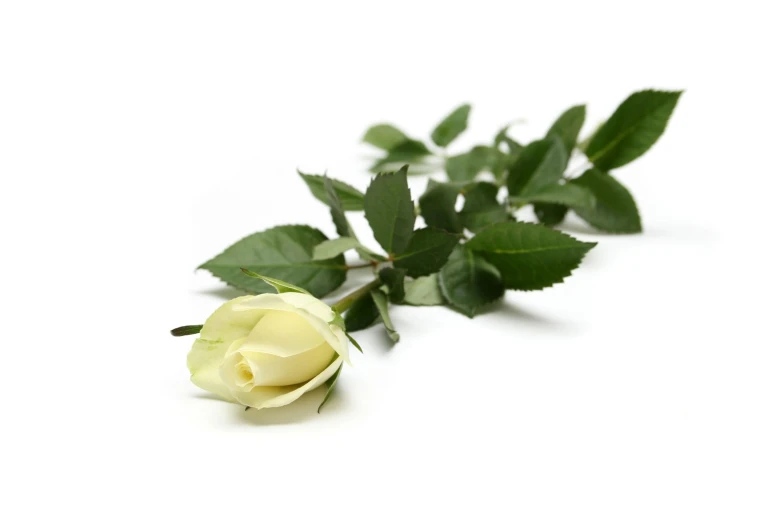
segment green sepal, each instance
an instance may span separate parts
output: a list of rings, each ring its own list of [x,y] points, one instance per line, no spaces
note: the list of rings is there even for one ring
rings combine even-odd
[[[320,413],[322,407],[324,406],[331,396],[337,380],[342,370],[343,364],[340,364],[336,372],[328,379],[324,383],[327,387],[326,393],[322,401],[317,410],[317,413]]]
[[[380,314],[380,316],[384,325],[388,336],[393,343],[397,343],[400,339],[399,333],[395,330],[390,317],[388,303],[388,296],[383,292],[379,290],[373,290],[371,293],[372,298]]]
[[[281,280],[258,274],[246,268],[241,268],[241,270],[245,275],[262,280],[266,283],[271,286],[279,293],[289,293],[287,292],[301,293],[311,295],[307,290],[287,282]]]

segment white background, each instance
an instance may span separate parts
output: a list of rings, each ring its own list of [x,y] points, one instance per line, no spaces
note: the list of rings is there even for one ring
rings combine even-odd
[[[779,228],[781,119],[780,27],[771,2],[622,1],[562,2],[191,2],[2,2],[0,9],[0,177],[2,181],[2,447],[0,519],[25,521],[76,515],[79,520],[285,520],[778,521],[783,519],[783,372]],[[194,267],[249,233],[279,224],[308,223],[333,233],[326,207],[313,201],[294,169],[328,173],[364,189],[368,151],[358,141],[368,124],[393,121],[413,135],[424,138],[438,120],[461,102],[473,102],[470,130],[453,145],[455,152],[490,137],[509,120],[525,117],[516,134],[523,141],[540,136],[565,107],[588,102],[588,128],[604,118],[632,91],[648,87],[686,90],[665,134],[646,156],[615,173],[636,195],[646,229],[643,235],[618,237],[591,234],[574,219],[564,229],[599,244],[567,283],[538,293],[510,293],[503,304],[472,320],[444,308],[393,308],[392,314],[403,340],[391,349],[380,326],[356,335],[366,349],[342,375],[334,400],[316,416],[321,390],[281,410],[253,412],[208,397],[189,382],[184,360],[192,338],[173,339],[168,329],[202,321],[222,301],[237,294]],[[372,240],[361,214],[352,221],[368,241]],[[425,180],[411,180],[417,196]]]

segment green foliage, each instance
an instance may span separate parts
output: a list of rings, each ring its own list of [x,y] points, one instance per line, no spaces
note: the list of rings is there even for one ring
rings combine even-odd
[[[505,291],[500,271],[475,252],[463,246],[459,246],[452,253],[447,263],[439,273],[439,281],[443,296],[456,309],[469,317],[473,317],[480,308],[502,297]]]
[[[370,294],[376,307],[378,310],[382,321],[385,327],[387,334],[392,341],[394,343],[398,342],[400,338],[393,325],[389,314],[388,299],[387,295],[383,292],[379,290],[373,290]]]
[[[263,281],[275,289],[279,293],[286,293],[290,292],[297,293],[301,293],[310,295],[308,291],[302,288],[284,281],[258,274],[246,268],[241,268],[241,271],[246,275]],[[334,257],[333,255],[328,257]]]
[[[401,253],[406,249],[413,233],[415,218],[414,207],[407,181],[407,165],[394,173],[379,174],[372,180],[365,196],[366,209],[365,215],[377,241],[386,252],[390,254]]]
[[[439,147],[446,147],[467,128],[471,107],[468,103],[457,108],[438,124],[431,134],[432,141]]]
[[[275,290],[263,280],[249,277],[242,273],[242,268],[301,287],[317,297],[323,296],[336,289],[343,284],[346,278],[344,255],[322,260],[313,260],[313,249],[327,239],[322,232],[312,227],[300,225],[285,225],[272,228],[246,237],[231,245],[223,252],[200,266],[230,285],[251,293],[267,293]]]
[[[586,105],[573,106],[567,110],[555,121],[546,134],[547,138],[557,137],[562,141],[567,157],[570,157],[572,151],[577,144],[578,136],[585,120],[586,114]]]
[[[556,184],[547,186],[530,193],[526,193],[524,197],[513,197],[509,198],[511,203],[517,205],[522,205],[528,203],[552,203],[564,205],[570,207],[577,207],[589,209],[595,207],[596,203],[596,197],[587,189],[572,183],[565,184]]]
[[[395,127],[389,124],[379,124],[369,128],[363,137],[363,141],[380,149],[388,151],[393,150],[395,147],[409,139],[404,133]]]
[[[405,294],[404,303],[409,305],[418,306],[434,306],[446,304],[441,294],[438,281],[438,274],[432,274],[430,275],[414,279],[405,279],[404,284]]]
[[[664,91],[646,90],[631,94],[616,110],[590,141],[585,153],[595,167],[605,171],[621,167],[642,155],[655,143],[664,131],[671,115],[683,91]]]
[[[593,207],[573,206],[574,211],[583,219],[597,229],[613,233],[637,233],[642,231],[641,219],[635,202],[630,192],[619,182],[609,174],[594,168],[587,171],[569,183],[589,191],[595,197],[596,203]]]
[[[371,295],[367,293],[355,301],[347,311],[344,318],[346,332],[352,332],[362,330],[374,324],[380,315]]]
[[[459,214],[465,228],[474,233],[491,224],[510,221],[514,219],[509,213],[505,206],[499,203],[497,199],[498,195],[499,187],[493,183],[485,182],[479,182],[468,189],[465,193],[465,201],[462,209]]]
[[[596,244],[582,242],[572,237],[544,226],[530,223],[516,222],[495,224],[485,228],[465,244],[467,247],[480,254],[500,271],[506,289],[523,290],[539,290],[563,281],[580,263],[583,257]]]
[[[462,189],[460,186],[452,183],[441,183],[430,180],[428,187],[424,194],[420,197],[419,201],[420,213],[426,224],[431,227],[437,228],[454,233],[461,233],[463,228],[460,217],[455,207],[458,197]]]
[[[534,205],[534,212],[538,220],[543,224],[549,226],[555,226],[561,223],[564,219],[568,211],[568,207],[560,204],[546,203],[538,203]]]
[[[543,188],[557,183],[562,177],[566,169],[568,158],[562,142],[559,138],[555,137],[532,142],[519,152],[513,164],[509,167],[507,183],[509,195],[523,197],[530,193],[534,193]]]
[[[330,212],[337,231],[338,235],[348,237],[353,237],[354,233],[347,219],[342,202],[337,193],[334,182],[324,175],[323,180],[327,203],[330,208]]]
[[[500,153],[495,149],[485,146],[475,146],[468,152],[449,157],[446,162],[445,167],[446,173],[451,180],[460,182],[471,181],[481,172],[485,170],[493,171],[496,165]]]
[[[364,195],[360,191],[345,183],[334,179],[331,179],[336,193],[341,202],[343,209],[347,211],[360,211],[364,209],[363,205]],[[319,175],[306,174],[298,171],[299,175],[306,183],[312,194],[320,201],[328,205],[330,205],[324,185],[324,180],[325,176]]]
[[[432,153],[423,142],[415,140],[408,139],[399,143],[389,150],[387,156],[380,159],[369,169],[373,172],[387,171],[400,168],[403,164],[424,164],[425,162]]]
[[[459,236],[437,229],[428,227],[414,231],[407,249],[394,259],[394,266],[405,270],[410,277],[419,277],[436,272],[445,264],[451,252],[459,241]]]
[[[357,239],[352,237],[342,237],[325,241],[315,246],[313,253],[313,260],[322,260],[332,258],[347,251],[355,248],[360,245]]]
[[[391,267],[386,267],[381,269],[378,275],[382,283],[386,286],[389,299],[393,304],[400,304],[404,301],[405,295],[405,289],[404,285],[405,275],[405,270]]]

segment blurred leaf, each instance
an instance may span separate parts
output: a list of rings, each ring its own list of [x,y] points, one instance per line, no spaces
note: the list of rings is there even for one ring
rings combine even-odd
[[[471,107],[468,103],[457,108],[442,121],[437,126],[431,133],[431,138],[434,143],[440,147],[445,147],[449,144],[467,128]]]

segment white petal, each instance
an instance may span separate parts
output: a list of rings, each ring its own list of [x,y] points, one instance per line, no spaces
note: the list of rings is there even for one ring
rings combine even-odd
[[[304,383],[312,379],[327,367],[336,354],[328,343],[323,342],[319,347],[288,357],[280,357],[265,353],[246,351],[243,346],[240,350],[251,370],[253,375],[253,382],[255,386],[284,386]]]
[[[347,338],[340,328],[329,324],[334,318],[335,312],[327,305],[313,296],[291,292],[281,294],[261,294],[239,303],[234,308],[238,310],[276,310],[296,312],[308,321],[346,362],[350,364],[349,344]]]
[[[229,346],[235,341],[248,335],[261,317],[264,312],[257,310],[235,310],[234,306],[254,297],[245,295],[223,304],[206,320],[198,338],[194,343],[188,355],[187,362],[191,375],[192,382],[204,390],[214,393],[229,400],[233,400],[231,394],[221,380],[219,370]]]
[[[253,329],[243,346],[243,351],[253,351],[283,357],[290,357],[314,349],[324,343],[324,338],[316,329],[312,327],[310,322],[301,315],[295,312],[272,310],[268,310]]]
[[[305,393],[314,389],[326,382],[330,377],[336,373],[343,361],[339,356],[329,366],[313,379],[304,384],[297,386],[267,387],[255,387],[252,391],[248,392],[234,391],[235,400],[245,405],[258,409],[284,406],[298,399]]]

